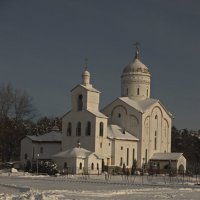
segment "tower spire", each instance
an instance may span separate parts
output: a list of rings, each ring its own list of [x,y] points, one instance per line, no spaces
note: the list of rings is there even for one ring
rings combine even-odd
[[[88,65],[88,58],[85,58],[84,61],[84,71],[87,71]]]
[[[88,70],[87,71],[88,64],[88,60],[86,57],[84,60],[84,70],[82,74],[82,84],[87,87],[90,86],[91,86],[90,81],[90,74]]]
[[[138,59],[139,59],[139,47],[140,43],[136,41],[133,45],[134,45],[136,49],[135,52],[135,57],[133,58]]]

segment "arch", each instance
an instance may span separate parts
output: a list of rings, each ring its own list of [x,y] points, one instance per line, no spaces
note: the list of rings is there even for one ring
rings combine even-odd
[[[87,122],[86,131],[86,136],[90,136],[91,134],[91,122],[89,121]]]
[[[167,124],[168,129],[169,127],[169,123],[167,119],[165,117],[164,120]]]
[[[76,132],[76,136],[81,136],[81,122],[79,122],[77,123]]]
[[[99,136],[103,136],[104,129],[104,125],[103,122],[100,122],[99,129]]]
[[[184,173],[185,169],[183,164],[180,164],[178,168],[178,172],[180,173]]]
[[[157,108],[160,110],[161,114],[162,118],[163,117],[163,113],[161,108],[158,106],[156,106],[152,109],[151,114],[152,116],[153,111]]]
[[[71,136],[72,132],[72,123],[70,122],[68,122],[67,131],[67,136]]]
[[[122,105],[118,105],[116,106],[112,109],[111,116],[113,116],[114,110],[117,108],[122,107],[127,115],[127,109]]]
[[[139,119],[134,115],[129,115],[132,117],[136,120],[138,126],[139,122]]]
[[[78,97],[77,103],[78,105],[77,104],[78,111],[81,111],[83,108],[83,97],[81,93]]]

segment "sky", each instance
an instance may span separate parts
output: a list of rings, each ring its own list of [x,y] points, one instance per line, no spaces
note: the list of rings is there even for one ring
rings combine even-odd
[[[133,45],[136,41],[140,41],[140,53],[142,62],[148,67],[152,76],[151,83],[151,97],[159,99],[174,116],[173,124],[179,129],[186,128],[196,130],[200,129],[200,66],[199,62],[200,56],[200,0],[194,0],[69,0],[36,0],[32,1],[22,0],[0,0],[0,84],[6,84],[11,83],[15,88],[27,91],[33,99],[33,103],[37,110],[39,117],[46,116],[52,117],[61,116],[69,110],[71,106],[70,90],[82,81],[81,77],[84,67],[84,58],[88,58],[88,69],[91,74],[91,81],[94,87],[101,91],[101,108],[120,96],[120,77],[124,68],[133,60],[135,50]]]

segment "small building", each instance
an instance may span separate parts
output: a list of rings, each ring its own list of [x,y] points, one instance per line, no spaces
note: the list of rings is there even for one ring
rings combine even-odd
[[[54,127],[51,132],[41,135],[28,135],[24,137],[21,141],[21,151],[20,156],[21,164],[24,166],[26,166],[27,162],[30,162],[31,166],[37,160],[50,160],[52,159],[52,155],[57,153],[61,151],[61,147],[62,133],[60,132],[59,131],[58,127]]]
[[[53,158],[56,162],[60,171],[64,173],[77,174],[99,174],[102,169],[102,161],[101,157],[97,155],[97,154],[85,149],[80,147],[80,144],[78,147],[72,148],[52,156]]]
[[[186,160],[182,153],[156,153],[151,157],[150,162],[153,162],[154,164],[158,164],[160,169],[169,169],[181,172],[184,172],[186,169]]]

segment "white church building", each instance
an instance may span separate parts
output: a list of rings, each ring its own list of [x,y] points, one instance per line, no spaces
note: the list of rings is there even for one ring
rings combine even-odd
[[[62,123],[62,152],[53,156],[60,168],[66,167],[74,169],[74,173],[80,173],[85,170],[94,173],[102,169],[103,165],[112,166],[125,166],[130,169],[135,159],[139,168],[148,163],[151,159],[155,162],[160,162],[162,167],[162,155],[168,158],[168,162],[175,157],[171,150],[171,127],[172,115],[163,105],[159,100],[151,98],[150,94],[151,88],[150,89],[151,75],[148,68],[141,61],[139,57],[139,51],[136,46],[136,52],[133,61],[124,68],[121,77],[121,96],[116,99],[100,111],[99,109],[100,97],[101,92],[96,89],[90,82],[90,75],[89,71],[85,70],[82,75],[82,84],[79,84],[71,90],[71,99],[72,107],[70,111],[63,116]],[[178,156],[175,168],[186,168],[186,159],[182,156]],[[159,155],[158,160],[155,156]]]

